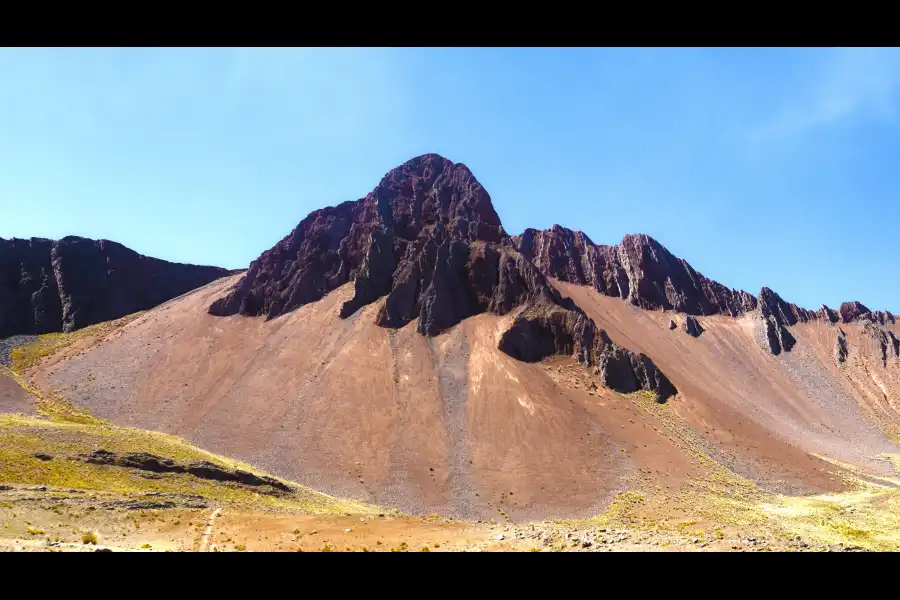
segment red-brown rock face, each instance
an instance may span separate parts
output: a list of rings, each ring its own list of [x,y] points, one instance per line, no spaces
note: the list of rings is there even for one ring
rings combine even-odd
[[[512,239],[504,231],[489,196],[465,165],[456,164],[433,153],[413,159],[388,173],[369,196],[313,212],[276,246],[261,255],[229,294],[210,305],[209,313],[222,316],[237,314],[273,318],[318,299],[339,286],[352,281],[355,295],[341,307],[341,316],[347,318],[365,305],[386,297],[376,322],[383,327],[401,327],[418,318],[418,332],[433,336],[471,316],[485,312],[503,315],[518,307],[526,307],[500,341],[500,348],[517,359],[533,361],[551,354],[573,354],[584,364],[597,370],[611,388],[628,392],[638,389],[654,390],[664,400],[676,391],[650,360],[617,346],[573,303],[562,298],[538,269],[521,255]]]
[[[506,237],[488,194],[465,166],[431,153],[414,159],[388,173],[367,197],[312,212],[288,236],[253,262],[234,292],[212,305],[210,312],[217,315],[239,314],[272,318],[319,299],[338,286],[355,280],[355,296],[341,311],[345,316],[387,294],[389,308],[381,320],[396,327],[422,315],[425,328],[432,332],[443,329],[476,312],[477,299],[464,295],[458,281],[469,261],[468,243],[478,241],[496,243]],[[432,286],[431,278],[437,267],[443,276]]]
[[[226,269],[173,263],[141,255],[115,242],[70,236],[57,241],[33,238],[29,240],[0,240],[0,336],[70,331],[152,307],[229,274]]]
[[[771,289],[763,286],[758,298],[746,292],[730,289],[698,273],[685,261],[672,255],[665,247],[646,235],[626,235],[618,246],[595,245],[584,233],[554,225],[550,230],[527,229],[513,239],[523,256],[545,275],[567,282],[590,285],[605,295],[622,298],[633,305],[652,310],[672,310],[690,315],[725,314],[733,317],[750,313],[758,315],[764,323],[765,337],[771,352],[776,355],[793,347],[795,340],[788,327],[816,319],[832,323],[862,321],[883,325],[895,322],[891,312],[873,312],[858,302],[843,303],[838,313],[823,305],[819,311],[811,311],[785,301]],[[698,336],[703,330],[692,326],[698,322],[685,320],[685,327],[689,334]],[[885,346],[889,352],[894,345],[885,332]]]
[[[756,299],[747,292],[732,290],[697,273],[687,262],[672,255],[665,247],[647,235],[626,235],[618,246],[595,245],[583,232],[576,232],[556,225],[549,230],[526,229],[522,235],[514,238],[521,252],[545,274],[564,281],[592,286],[603,294],[624,299],[636,306],[648,309],[667,309],[694,315],[726,314],[736,316],[756,309]]]

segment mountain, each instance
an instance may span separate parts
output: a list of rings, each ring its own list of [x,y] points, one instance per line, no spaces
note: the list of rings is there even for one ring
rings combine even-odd
[[[883,483],[895,475],[885,456],[900,455],[900,332],[893,316],[853,302],[812,312],[789,303],[765,287],[756,296],[709,280],[648,236],[631,235],[615,246],[596,245],[584,234],[559,227],[512,236],[505,231],[488,194],[466,166],[429,153],[393,169],[365,197],[312,212],[243,273],[230,275],[149,311],[115,331],[61,350],[26,374],[33,385],[63,392],[74,404],[114,423],[169,433],[324,492],[412,512],[489,520],[507,516],[513,520],[590,516],[607,509],[621,491],[636,491],[661,511],[681,497],[690,515],[699,491],[738,480],[778,494],[835,494],[855,490],[854,476]]]
[[[690,315],[725,315],[733,317],[754,313],[763,320],[766,330],[766,341],[772,354],[791,350],[795,341],[786,327],[811,321],[834,323],[867,322],[886,336],[893,336],[882,327],[895,322],[895,317],[888,311],[873,312],[859,302],[844,302],[837,312],[824,305],[815,312],[785,301],[771,289],[764,286],[756,297],[745,291],[733,290],[698,273],[683,259],[674,257],[661,243],[646,235],[628,235],[616,246],[596,245],[584,233],[555,225],[549,230],[528,229],[514,239],[519,251],[546,276],[565,282],[591,286],[603,295],[620,298],[637,307],[652,310],[669,310]],[[699,337],[700,332],[695,329],[697,321],[688,316],[685,321]],[[891,337],[892,353],[897,358],[898,353]]]
[[[431,153],[414,159],[389,172],[367,197],[310,213],[290,234],[256,260],[233,290],[210,306],[210,314],[221,316],[236,314],[273,318],[319,299],[340,285],[353,281],[354,296],[342,305],[340,315],[345,318],[382,297],[386,299],[375,320],[382,327],[399,328],[417,319],[417,330],[424,335],[435,336],[466,318],[486,312],[502,316],[519,307],[521,311],[499,341],[499,348],[514,358],[534,362],[554,354],[573,355],[600,374],[606,386],[628,393],[640,389],[656,392],[662,400],[676,393],[670,382],[646,356],[634,354],[614,344],[573,302],[562,299],[540,271],[526,260],[502,226],[488,195],[466,166]]]
[[[21,334],[36,334],[62,331],[67,332],[150,308],[231,273],[222,268],[173,263],[141,255],[115,242],[70,236],[59,240],[50,240],[41,238],[0,240],[0,337]]]

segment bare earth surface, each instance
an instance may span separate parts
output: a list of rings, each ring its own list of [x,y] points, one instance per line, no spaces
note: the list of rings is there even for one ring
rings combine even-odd
[[[374,325],[378,302],[343,320],[337,310],[353,291],[345,285],[322,299],[276,319],[209,316],[205,309],[241,276],[212,283],[94,337],[86,336],[58,351],[24,374],[34,388],[63,395],[96,416],[116,424],[177,435],[204,449],[236,459],[324,493],[424,516],[379,518],[349,514],[344,517],[281,516],[224,508],[205,544],[243,545],[251,549],[359,549],[403,543],[451,549],[550,549],[647,548],[684,549],[827,548],[837,543],[890,544],[894,533],[872,522],[836,521],[828,539],[806,539],[821,513],[840,520],[846,515],[896,514],[896,478],[900,361],[890,358],[883,364],[860,324],[841,324],[851,347],[847,362],[838,367],[832,355],[838,328],[822,323],[799,324],[790,329],[798,341],[793,351],[776,357],[760,346],[761,323],[753,318],[699,317],[704,333],[697,339],[666,325],[682,315],[637,309],[586,287],[554,282],[621,346],[648,354],[680,391],[663,406],[642,394],[621,395],[604,388],[573,360],[560,357],[533,364],[519,362],[497,350],[498,338],[515,315],[472,317],[434,339],[418,335],[413,324],[395,331]],[[556,518],[591,520],[548,524]],[[765,542],[746,542],[769,532]]]
[[[33,413],[33,404],[31,396],[10,376],[0,371],[0,413]]]

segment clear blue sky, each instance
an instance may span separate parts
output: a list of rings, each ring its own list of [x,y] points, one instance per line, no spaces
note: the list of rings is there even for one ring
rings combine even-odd
[[[617,243],[625,233],[648,233],[709,277],[756,294],[764,284],[808,309],[856,298],[873,308],[900,311],[900,279],[897,267],[900,53],[884,49],[22,49],[0,49],[0,237],[58,237],[70,234],[118,240],[140,252],[165,259],[239,268],[284,236],[311,210],[366,195],[389,169],[416,155],[432,151],[468,165],[488,190],[509,233],[559,224],[586,231],[596,243]]]

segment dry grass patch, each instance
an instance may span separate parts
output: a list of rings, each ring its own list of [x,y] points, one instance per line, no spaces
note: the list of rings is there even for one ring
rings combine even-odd
[[[148,472],[135,469],[87,463],[78,458],[101,448],[119,453],[132,452],[146,452],[181,462],[207,461],[231,469],[241,469],[261,475],[266,473],[238,461],[230,460],[195,447],[176,437],[158,433],[107,424],[78,423],[7,414],[0,416],[0,482],[37,485],[128,494],[156,492],[197,495],[209,499],[251,507],[298,511],[307,514],[374,514],[386,512],[380,508],[353,501],[335,498],[287,481],[295,491],[289,494],[269,495],[236,483],[205,480],[186,474],[170,473],[148,477]],[[54,460],[44,461],[31,455],[40,452],[52,456]]]

